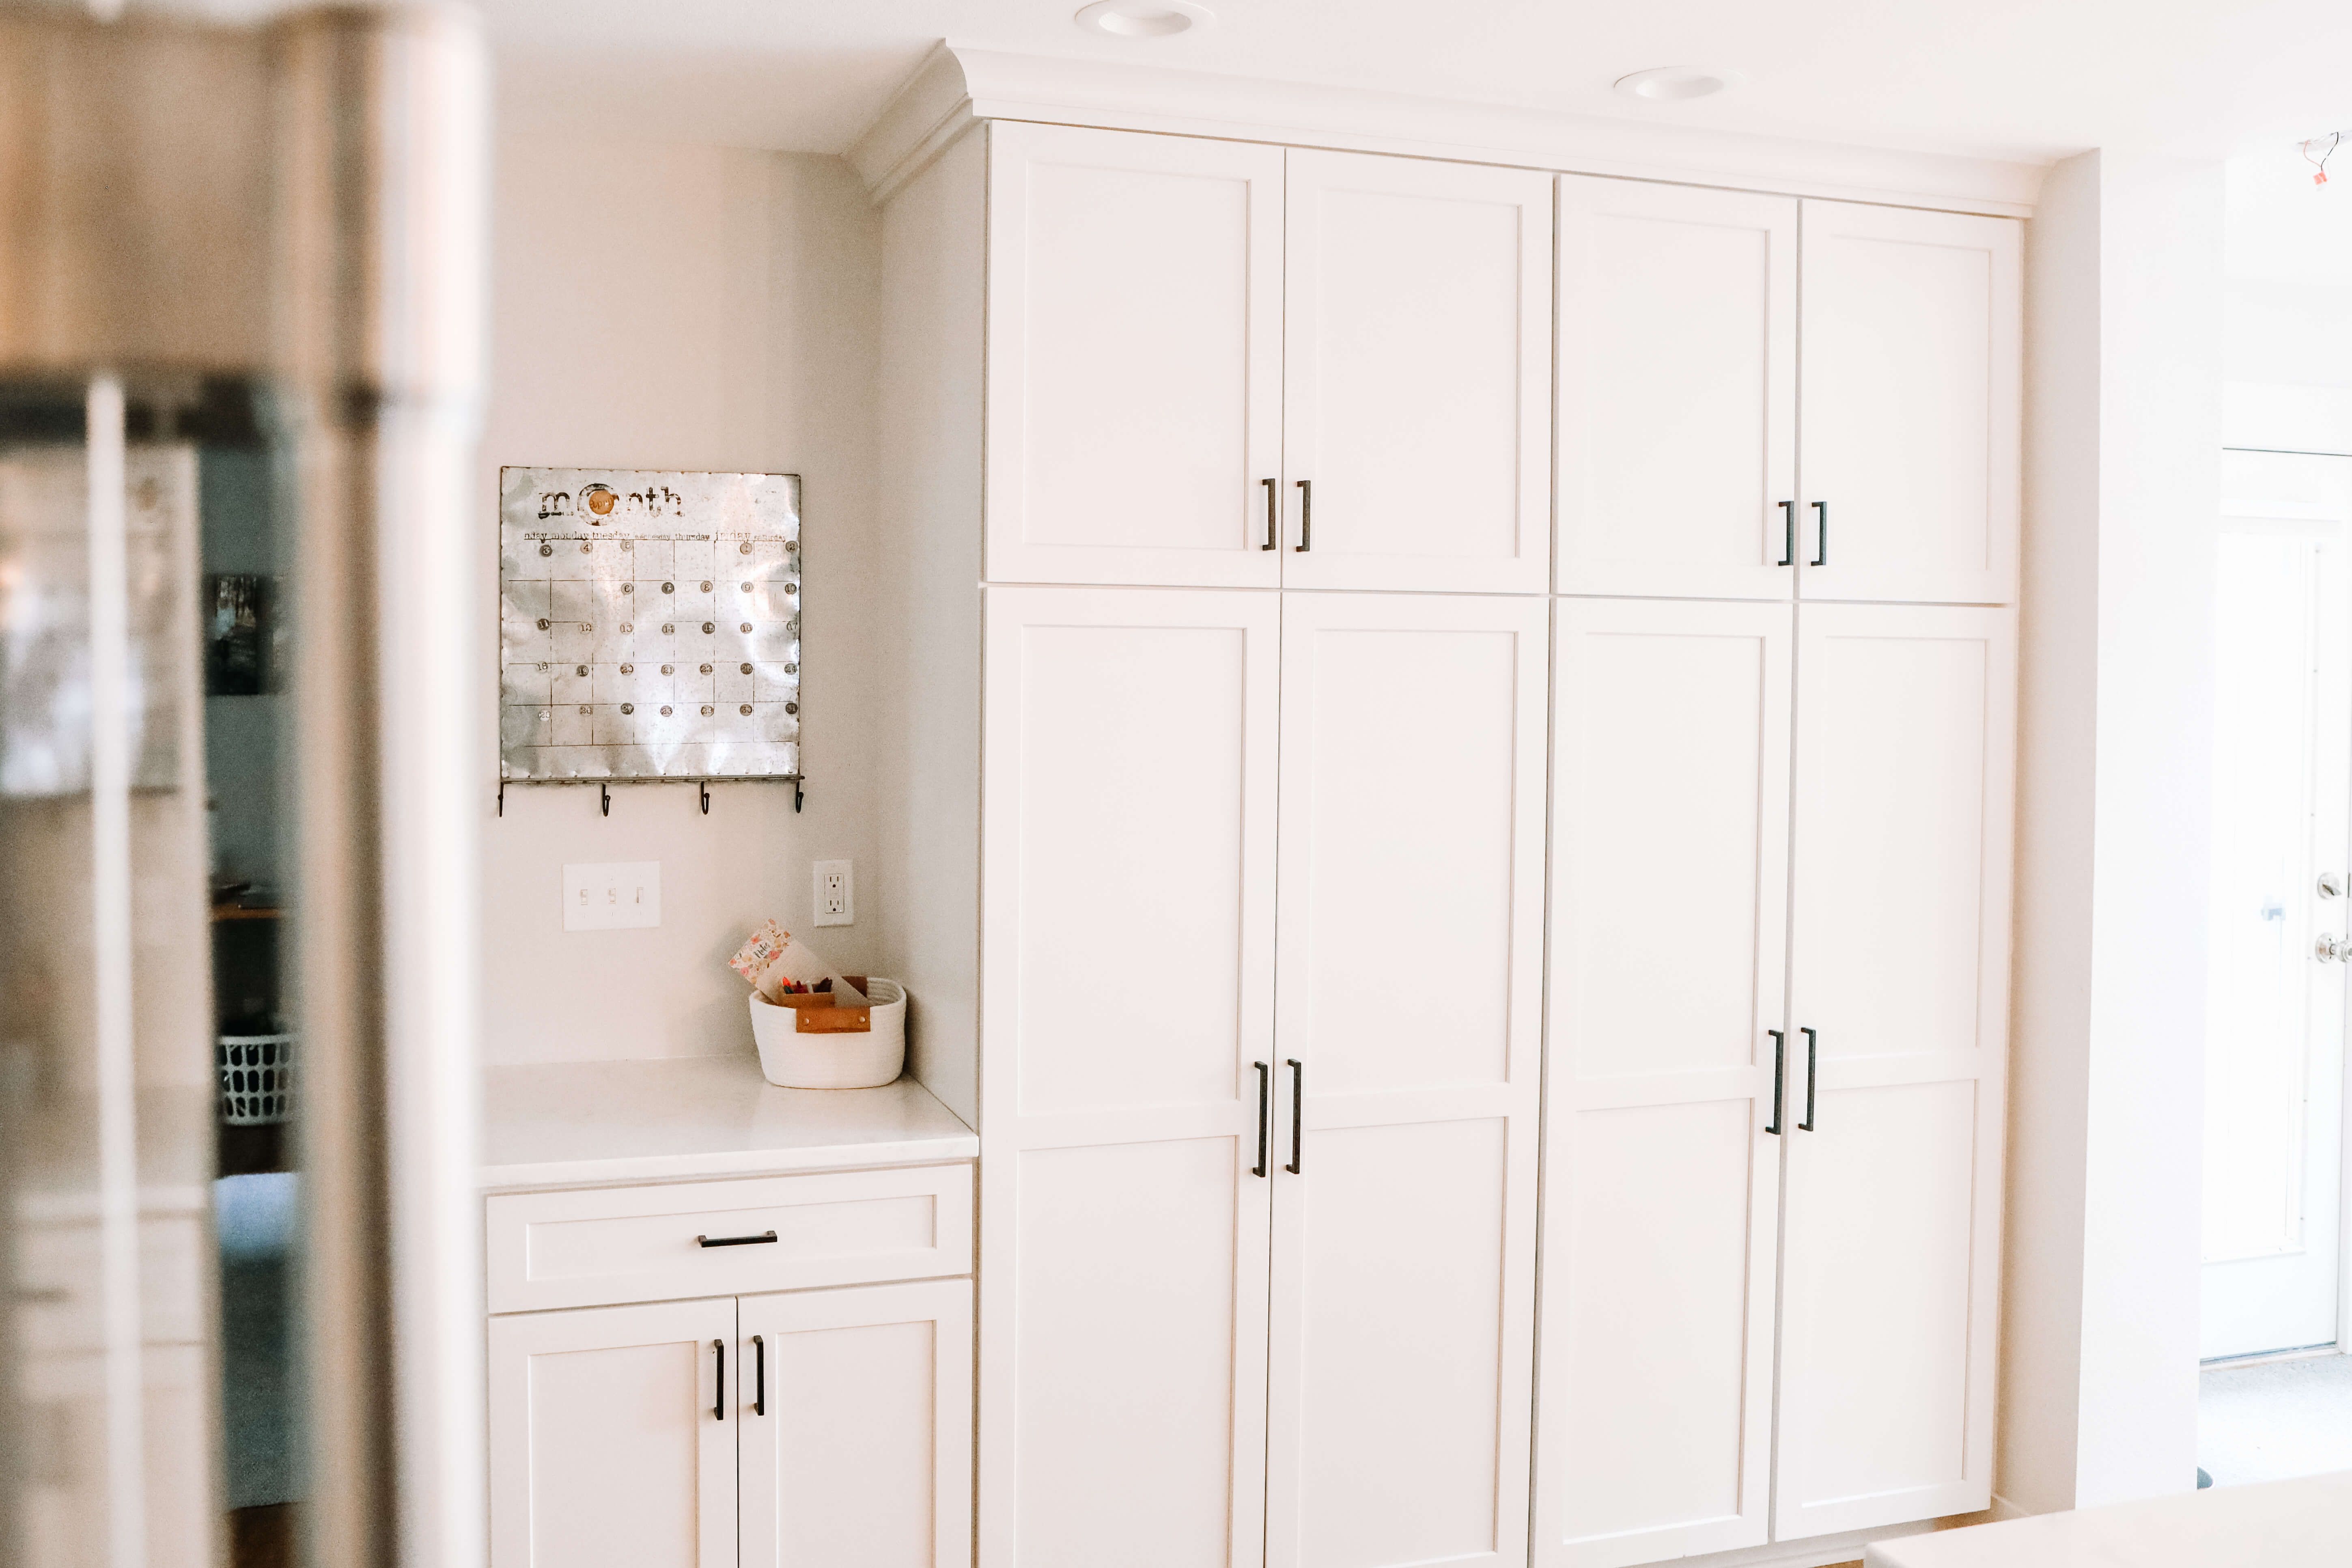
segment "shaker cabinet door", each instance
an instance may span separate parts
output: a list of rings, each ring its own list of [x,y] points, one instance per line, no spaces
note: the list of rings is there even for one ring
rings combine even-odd
[[[1283,150],[1204,139],[1002,122],[991,125],[984,573],[991,581],[1268,587],[1280,582],[1280,551],[1266,548],[1273,480],[1279,480]]]
[[[965,1568],[971,1557],[971,1282],[954,1279],[747,1297],[740,1299],[735,1407],[740,1438],[742,1568]]]
[[[990,586],[986,592],[982,1097],[989,1118],[982,1173],[981,1558],[984,1568],[1102,1562],[1108,1542],[1146,1542],[1148,1560],[1179,1568],[1255,1568],[1262,1554],[1269,1184],[1258,1151],[1272,1040],[1279,594]]]
[[[1282,574],[1287,587],[1543,593],[1549,588],[1552,180],[1546,174],[1432,161],[1292,149],[1286,155]]]
[[[487,1360],[490,1403],[491,1568],[731,1568],[737,1559],[737,1429],[730,1409],[736,1380],[736,1301],[730,1298],[492,1317]]]
[[[1271,1166],[1275,1212],[1267,1527],[1269,1568],[1397,1568],[1422,1563],[1525,1565],[1540,1045],[1548,604],[1537,596],[1285,594],[1278,999]]]
[[[2011,219],[1811,200],[1802,203],[1802,362],[1801,479],[1805,503],[1799,528],[1801,595],[1818,599],[2005,604],[2016,600],[2021,499],[2021,224]]]
[[[1794,593],[1798,202],[1791,197],[1571,175],[1559,180],[1559,588],[1568,594],[1786,599]]]
[[[1782,1287],[1777,1536],[1785,1540],[1980,1510],[1989,1505],[2000,1249],[2016,666],[2014,613],[1980,607],[1807,605],[1799,609],[1787,1194]]]
[[[1556,640],[1549,1060],[1533,1564],[1538,1568],[1611,1568],[1759,1545],[1769,1538],[1774,1302],[1784,1110],[1773,1077],[1784,1020],[1792,610],[1787,605],[1564,599]]]

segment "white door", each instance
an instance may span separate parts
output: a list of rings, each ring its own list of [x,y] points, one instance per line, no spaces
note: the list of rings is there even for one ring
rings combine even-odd
[[[2345,530],[2352,519],[2352,458],[2230,452],[2224,457],[2225,510],[2217,562],[2214,851],[2210,943],[2201,1355],[2219,1358],[2323,1345],[2339,1341],[2345,969],[2317,956],[2316,943],[2352,931],[2345,895],[2320,890],[2323,872],[2344,881],[2352,724]]]
[[[1261,1062],[1272,1066],[1278,595],[1227,592],[992,587],[986,591],[982,1089],[981,1517],[982,1568],[1092,1568],[1112,1542],[1149,1543],[1151,1563],[1171,1568],[1243,1568],[1262,1559],[1268,1182],[1258,1161]]]
[[[1783,1033],[1792,616],[1787,605],[1561,600],[1557,641],[1549,1113],[1535,1520],[1537,1568],[1608,1568],[1756,1545],[1769,1539],[1774,1288],[1781,1137],[1774,1134],[1775,1030]]]
[[[1800,582],[1805,598],[2000,604],[2016,600],[2021,400],[2021,224],[2011,219],[1810,200],[1801,205],[1802,324]]]
[[[1276,1197],[1266,1549],[1270,1568],[1381,1568],[1424,1563],[1525,1563],[1540,1037],[1548,605],[1542,598],[1284,594],[1278,1014],[1268,1156]]]
[[[1537,172],[1295,149],[1287,153],[1285,290],[1284,582],[1293,587],[1544,593],[1549,584],[1552,179]]]
[[[1979,1510],[1989,1505],[1999,1287],[2015,714],[2015,617],[2010,610],[1931,606],[1805,605],[1799,609],[1789,1061],[1776,1537],[1791,1539]]]
[[[991,581],[1270,586],[1280,581],[1282,552],[1269,546],[1281,437],[1282,149],[1240,142],[996,121],[990,130],[985,574]]]
[[[491,1561],[494,1568],[731,1568],[737,1559],[737,1420],[731,1417],[737,1305],[732,1298],[491,1317],[488,1328]]]
[[[970,1563],[972,1352],[971,1281],[952,1279],[740,1298],[734,1413],[740,1425],[742,1568],[962,1568]]]
[[[1798,203],[1794,198],[1613,179],[1563,175],[1559,181],[1559,519],[1561,593],[1788,599],[1795,590]]]

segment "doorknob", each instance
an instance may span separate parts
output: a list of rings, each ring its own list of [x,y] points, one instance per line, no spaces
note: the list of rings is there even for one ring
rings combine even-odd
[[[2323,934],[2316,939],[2314,948],[2315,957],[2322,963],[2352,961],[2352,939]]]

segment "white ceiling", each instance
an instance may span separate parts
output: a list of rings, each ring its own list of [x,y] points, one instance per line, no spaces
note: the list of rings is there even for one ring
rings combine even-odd
[[[1215,26],[1165,39],[1121,40],[1080,33],[1070,19],[1081,0],[480,0],[503,60],[502,99],[510,122],[815,152],[844,150],[936,40],[1070,58],[1112,58],[1228,74],[1650,119],[1715,128],[2000,156],[2050,157],[2092,146],[2142,146],[2199,157],[2271,150],[2352,123],[2352,4],[2327,0],[1213,0]],[[1654,106],[1613,96],[1611,81],[1635,69],[1682,63],[1735,69],[1746,84],[1715,100]]]

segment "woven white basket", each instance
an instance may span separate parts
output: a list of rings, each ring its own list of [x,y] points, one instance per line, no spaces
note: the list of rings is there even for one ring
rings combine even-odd
[[[290,1033],[253,1036],[219,1036],[215,1043],[220,1120],[228,1125],[263,1125],[288,1121],[294,1112],[295,1036]]]
[[[899,1078],[904,1066],[906,994],[894,981],[870,976],[866,983],[872,1024],[868,1033],[797,1033],[793,1009],[772,1004],[755,993],[750,996],[751,1014],[763,1076],[776,1086],[806,1089],[852,1089],[885,1086]]]

